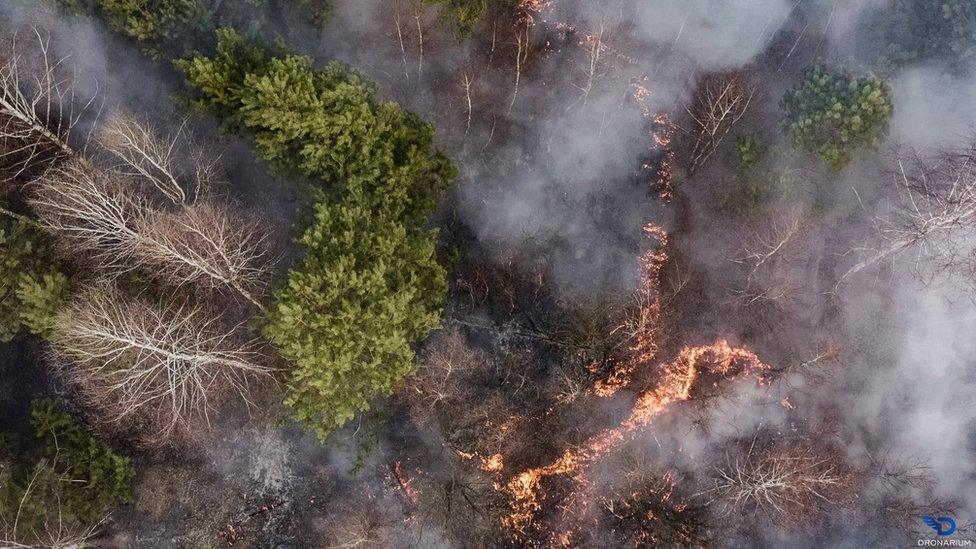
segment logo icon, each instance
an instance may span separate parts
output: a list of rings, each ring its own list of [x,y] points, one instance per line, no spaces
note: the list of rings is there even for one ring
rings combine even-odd
[[[921,518],[924,523],[930,527],[940,536],[948,536],[953,534],[956,530],[957,526],[955,520],[952,518],[947,516],[935,517],[928,515],[922,515]]]

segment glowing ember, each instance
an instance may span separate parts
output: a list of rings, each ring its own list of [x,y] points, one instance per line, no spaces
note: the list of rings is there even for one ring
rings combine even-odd
[[[673,197],[672,174],[672,168],[675,152],[672,146],[672,142],[675,126],[667,114],[653,112],[650,105],[652,90],[648,87],[649,77],[645,75],[631,82],[632,90],[632,96],[640,108],[642,116],[651,122],[653,128],[651,136],[656,148],[661,151],[663,155],[657,168],[658,180],[657,184],[659,196],[663,199],[668,200]],[[653,171],[654,167],[650,164],[644,164],[643,169]]]
[[[481,458],[482,464],[480,468],[484,471],[493,473],[501,471],[504,467],[504,459],[502,454],[497,453],[485,458]]]
[[[627,419],[617,427],[606,431],[592,438],[575,452],[568,450],[558,459],[546,466],[527,470],[512,478],[503,488],[511,497],[511,513],[503,519],[503,524],[520,535],[525,535],[535,526],[536,515],[541,509],[541,484],[545,478],[555,476],[570,476],[577,485],[588,485],[585,472],[588,466],[630,438],[675,402],[686,400],[691,396],[694,383],[702,373],[731,377],[768,368],[751,351],[732,347],[723,339],[713,345],[684,348],[675,360],[661,367],[661,379],[657,387],[640,395]],[[582,516],[581,508],[586,506],[585,500],[571,505],[562,505],[564,514],[571,508]],[[565,532],[556,534],[556,540],[570,541],[571,536]]]
[[[393,470],[393,475],[396,482],[411,503],[415,505],[418,505],[420,501],[420,492],[413,485],[413,480],[408,477],[402,472],[401,464],[398,460],[394,465]]]

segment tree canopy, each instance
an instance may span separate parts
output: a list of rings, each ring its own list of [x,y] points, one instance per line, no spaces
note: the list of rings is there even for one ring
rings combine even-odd
[[[214,57],[198,55],[178,63],[189,83],[199,92],[194,102],[197,107],[214,111],[229,129],[251,134],[260,155],[281,172],[298,174],[331,190],[363,187],[365,192],[397,195],[406,205],[404,213],[415,220],[424,218],[433,207],[433,196],[446,187],[455,174],[455,170],[444,154],[432,148],[433,128],[395,103],[376,100],[377,87],[358,73],[338,63],[332,63],[320,70],[315,69],[310,58],[261,47],[249,42],[232,29],[217,30],[218,42]]]
[[[0,522],[6,541],[28,544],[40,543],[55,546],[86,546],[83,542],[113,506],[130,501],[133,470],[129,459],[116,453],[72,420],[70,416],[57,410],[53,399],[40,399],[33,402],[31,422],[37,439],[33,450],[20,452],[17,460],[0,467]],[[24,463],[35,463],[32,468]]]
[[[435,258],[437,231],[427,228],[427,216],[433,211],[435,195],[446,187],[457,171],[444,155],[433,147],[433,128],[395,103],[376,101],[377,86],[337,62],[317,71],[309,58],[253,45],[232,30],[219,30],[215,56],[196,56],[178,64],[197,91],[196,106],[213,110],[229,129],[252,135],[259,153],[280,171],[299,174],[312,185],[317,201],[310,221],[298,240],[304,256],[289,272],[287,281],[276,293],[264,333],[294,365],[284,398],[296,417],[322,437],[367,407],[374,397],[391,393],[395,383],[411,370],[414,356],[411,345],[438,325],[441,302],[446,291],[446,274]]]
[[[395,200],[371,200],[357,192],[341,204],[317,203],[312,222],[298,240],[306,256],[289,272],[287,283],[275,293],[275,305],[264,334],[277,345],[283,355],[295,364],[287,389],[286,403],[294,410],[295,417],[309,425],[321,438],[353,417],[357,411],[368,409],[371,398],[391,393],[396,383],[412,370],[414,354],[410,344],[423,337],[439,324],[440,304],[446,288],[444,269],[434,259],[435,230],[411,228],[396,220],[399,207]]]
[[[58,308],[67,293],[68,279],[51,260],[54,251],[45,242],[42,234],[26,220],[14,220],[4,217],[0,222],[0,317],[0,341],[10,341],[25,330],[42,337],[49,334]]]
[[[885,82],[874,76],[857,77],[834,71],[822,65],[817,65],[808,70],[806,77],[786,94],[782,100],[783,126],[797,149],[820,156],[827,165],[834,169],[841,169],[850,163],[857,149],[877,147],[884,135],[893,110],[890,89]]]
[[[880,65],[892,68],[913,63],[937,61],[956,67],[964,65],[976,58],[976,4],[966,0],[948,0],[925,2],[914,0],[896,0],[877,8],[865,20],[865,31],[861,37],[869,51],[874,52]]]
[[[148,54],[157,58],[165,42],[181,31],[184,27],[193,22],[202,22],[206,14],[204,6],[197,0],[50,0],[72,13],[97,13],[101,15],[112,30],[138,42]]]

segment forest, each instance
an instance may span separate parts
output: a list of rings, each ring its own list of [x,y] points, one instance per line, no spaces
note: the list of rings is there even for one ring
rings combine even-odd
[[[0,0],[0,548],[770,548],[971,546],[976,538],[976,86],[976,2],[959,0]]]

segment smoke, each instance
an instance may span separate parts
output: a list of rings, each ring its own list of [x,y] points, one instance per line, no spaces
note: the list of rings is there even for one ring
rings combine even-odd
[[[907,69],[894,77],[892,83],[895,111],[892,118],[889,141],[928,152],[944,150],[967,144],[973,138],[973,130],[976,125],[976,112],[971,107],[976,101],[976,76],[947,74],[943,68],[929,66],[921,66]]]
[[[684,470],[695,471],[726,443],[769,426],[788,432],[795,424],[837,421],[851,465],[866,464],[879,453],[928,457],[941,495],[961,500],[960,519],[976,513],[972,437],[976,414],[967,403],[974,388],[976,305],[940,280],[921,286],[900,266],[890,278],[866,275],[831,296],[834,274],[850,261],[847,250],[869,238],[864,224],[879,169],[868,157],[857,172],[825,173],[809,159],[791,157],[788,200],[806,205],[830,235],[804,234],[804,266],[786,271],[789,285],[807,292],[799,304],[732,305],[729,292],[740,247],[763,221],[737,224],[706,202],[733,183],[735,166],[729,144],[737,135],[761,135],[769,145],[785,144],[777,123],[779,94],[808,62],[822,58],[842,64],[864,52],[852,36],[886,1],[818,2],[801,7],[793,0],[618,0],[599,2],[557,1],[522,37],[508,21],[488,22],[478,35],[461,44],[435,12],[377,0],[335,3],[333,17],[316,42],[299,45],[319,60],[342,59],[379,82],[381,97],[398,100],[435,124],[438,140],[462,170],[454,195],[445,200],[443,217],[458,221],[473,238],[472,246],[494,261],[516,256],[548,265],[560,294],[568,301],[604,293],[624,294],[633,288],[642,226],[652,221],[673,231],[695,277],[668,302],[678,335],[695,342],[718,335],[735,337],[776,367],[797,361],[821,339],[836,338],[844,353],[829,382],[800,371],[772,389],[746,380],[724,387],[729,397],[709,402],[704,412],[686,404],[654,423],[640,442]],[[751,69],[762,77],[748,127],[735,132],[708,168],[687,179],[678,173],[678,198],[670,204],[655,197],[655,174],[643,166],[661,159],[645,108],[684,117],[700,74]],[[48,16],[38,22],[51,31],[59,49],[70,52],[71,69],[85,76],[83,92],[98,90],[109,106],[125,105],[176,119],[182,112],[167,97],[178,85],[92,21]],[[305,494],[300,488],[309,469],[322,466],[346,488],[384,486],[380,476],[350,477],[356,457],[351,450],[321,452],[313,441],[262,427],[231,435],[210,452],[212,470],[223,479],[243,475],[242,485],[274,495]],[[966,142],[975,123],[976,81],[965,74],[951,74],[933,63],[897,70],[890,76],[895,106],[888,142],[936,150]],[[253,166],[238,171],[233,186],[258,204],[276,185],[238,142],[230,148],[229,164]],[[367,462],[368,470],[383,470],[399,449],[386,440]],[[6,3],[0,11],[21,25],[36,18]],[[644,77],[651,94],[645,105],[634,101],[634,84]],[[289,202],[266,215],[290,218],[297,208]],[[824,194],[844,204],[832,211],[817,200]],[[843,543],[853,544],[858,535],[845,531]],[[846,190],[856,185],[866,205]],[[795,538],[774,541],[802,546]]]
[[[665,0],[654,0],[647,2],[635,2],[637,34],[656,44],[669,47],[658,61],[664,61],[665,56],[680,53],[690,58],[701,71],[719,71],[739,68],[751,62],[755,56],[763,51],[793,11],[793,4],[788,0],[751,0],[747,1],[725,0],[716,1],[702,0],[691,0],[684,2],[676,2]]]

